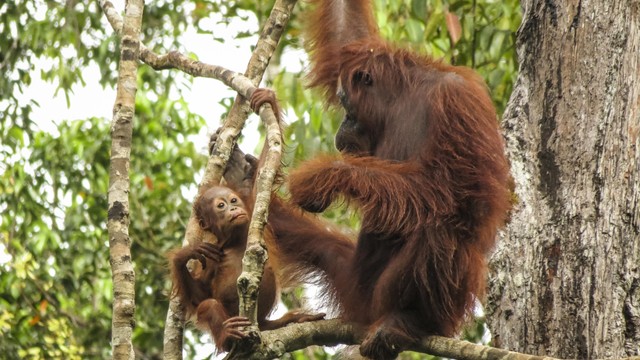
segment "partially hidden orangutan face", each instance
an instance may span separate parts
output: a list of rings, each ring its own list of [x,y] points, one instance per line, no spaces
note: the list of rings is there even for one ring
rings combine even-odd
[[[250,216],[244,203],[240,197],[230,189],[225,187],[217,186],[207,190],[196,202],[195,209],[200,225],[203,229],[212,231],[220,240],[228,240],[234,230],[247,225],[250,220]]]

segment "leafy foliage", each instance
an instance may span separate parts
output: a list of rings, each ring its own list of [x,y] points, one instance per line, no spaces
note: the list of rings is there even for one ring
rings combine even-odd
[[[96,117],[60,122],[55,129],[41,128],[42,119],[32,117],[40,99],[21,96],[37,77],[53,83],[71,107],[78,105],[73,98],[85,82],[84,73],[91,66],[99,68],[102,86],[113,87],[117,73],[118,43],[96,2],[33,0],[0,3],[0,67],[4,75],[0,80],[0,295],[0,352],[7,358],[102,358],[109,357],[112,291],[106,224],[109,148],[109,119]],[[136,324],[133,340],[140,358],[160,358],[168,288],[164,253],[181,242],[197,179],[206,159],[191,141],[205,124],[203,119],[189,111],[189,101],[180,92],[190,87],[190,79],[176,72],[156,72],[143,65],[140,70],[131,169],[131,234],[136,274]],[[499,110],[505,106],[515,75],[514,32],[519,23],[518,1],[473,0],[376,0],[380,27],[385,37],[458,64],[475,67],[487,80]],[[334,151],[333,140],[342,114],[326,110],[316,96],[305,89],[300,73],[300,20],[294,17],[272,64],[275,76],[268,79],[286,108],[288,149],[287,161],[293,164],[316,153]],[[210,28],[210,22],[229,22],[238,17],[264,21],[274,1],[237,0],[232,2],[195,0],[188,2],[146,2],[143,29],[143,43],[161,53],[176,48],[186,52],[180,42],[186,29],[195,28],[199,33],[210,34],[212,41],[223,41],[257,35],[241,28],[237,34],[215,34]],[[462,31],[460,41],[452,43],[444,21],[447,9],[459,19]],[[328,216],[348,228],[357,228],[357,217],[341,209],[334,209]],[[312,348],[289,355],[293,359],[332,357],[321,348]],[[408,359],[426,358],[415,354],[402,354]],[[94,99],[110,103],[115,99]]]
[[[4,244],[13,261],[3,265],[4,271],[0,281],[8,285],[2,293],[3,309],[16,309],[0,315],[8,323],[14,322],[22,326],[3,328],[3,338],[8,340],[7,346],[19,346],[23,348],[41,348],[49,355],[64,348],[29,334],[39,334],[69,341],[68,346],[82,346],[82,354],[100,354],[102,358],[108,355],[112,291],[110,277],[107,233],[105,228],[109,154],[108,125],[103,119],[93,118],[60,124],[58,138],[40,131],[21,151],[26,157],[6,165],[0,189],[0,200],[4,205],[1,229]],[[150,353],[160,353],[161,347],[157,339],[161,334],[164,321],[161,310],[166,304],[165,266],[162,260],[166,249],[180,243],[184,230],[184,219],[189,217],[190,199],[183,194],[195,183],[194,172],[203,167],[204,160],[191,143],[182,143],[185,134],[195,134],[203,124],[202,119],[183,113],[184,102],[173,102],[162,99],[168,116],[160,122],[149,107],[139,104],[136,109],[139,116],[134,133],[132,170],[131,215],[134,220],[130,229],[138,281],[136,291],[138,321],[134,336],[136,345]],[[60,333],[51,323],[62,329],[83,329],[82,333]]]

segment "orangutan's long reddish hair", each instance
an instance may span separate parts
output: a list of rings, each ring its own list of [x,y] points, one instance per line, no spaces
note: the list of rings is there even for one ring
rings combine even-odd
[[[320,212],[338,198],[344,199],[361,210],[362,226],[356,243],[276,199],[273,204],[269,221],[275,233],[280,253],[288,260],[323,275],[345,318],[369,327],[369,332],[361,347],[362,354],[375,359],[392,358],[404,347],[426,334],[454,335],[473,309],[475,299],[483,297],[487,270],[486,257],[494,245],[497,229],[503,225],[510,207],[509,170],[495,112],[485,84],[471,69],[454,66],[389,45],[379,37],[369,0],[315,0],[315,10],[308,16],[311,86],[322,89],[328,102],[345,108],[345,117],[336,137],[336,145],[344,156],[320,157],[304,163],[290,174],[289,186],[293,201],[307,211]]]

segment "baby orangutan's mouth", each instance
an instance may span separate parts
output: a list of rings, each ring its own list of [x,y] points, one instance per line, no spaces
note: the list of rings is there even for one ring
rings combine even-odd
[[[247,217],[248,216],[244,213],[238,213],[232,216],[231,221],[234,221],[239,218],[243,217]]]

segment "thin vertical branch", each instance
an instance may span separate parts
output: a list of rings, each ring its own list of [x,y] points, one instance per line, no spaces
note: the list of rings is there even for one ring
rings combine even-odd
[[[139,40],[144,4],[144,0],[127,0],[122,35],[117,93],[113,111],[111,134],[112,138],[108,198],[108,220],[107,224],[110,243],[110,260],[112,272],[114,299],[113,304],[112,333],[113,359],[134,359],[132,340],[135,308],[135,274],[131,258],[131,241],[128,230],[130,221],[129,202],[128,196],[130,189],[129,169],[132,138],[132,126],[135,110],[135,97],[137,90],[137,72],[140,40]]]
[[[258,293],[264,269],[268,256],[264,238],[264,230],[267,220],[267,214],[276,175],[281,166],[282,146],[282,136],[279,122],[269,104],[264,104],[260,110],[260,115],[267,129],[266,145],[268,150],[264,163],[259,170],[255,186],[256,192],[256,198],[248,235],[247,248],[242,262],[243,270],[238,279],[239,315],[249,318],[253,325],[250,330],[257,330]]]

